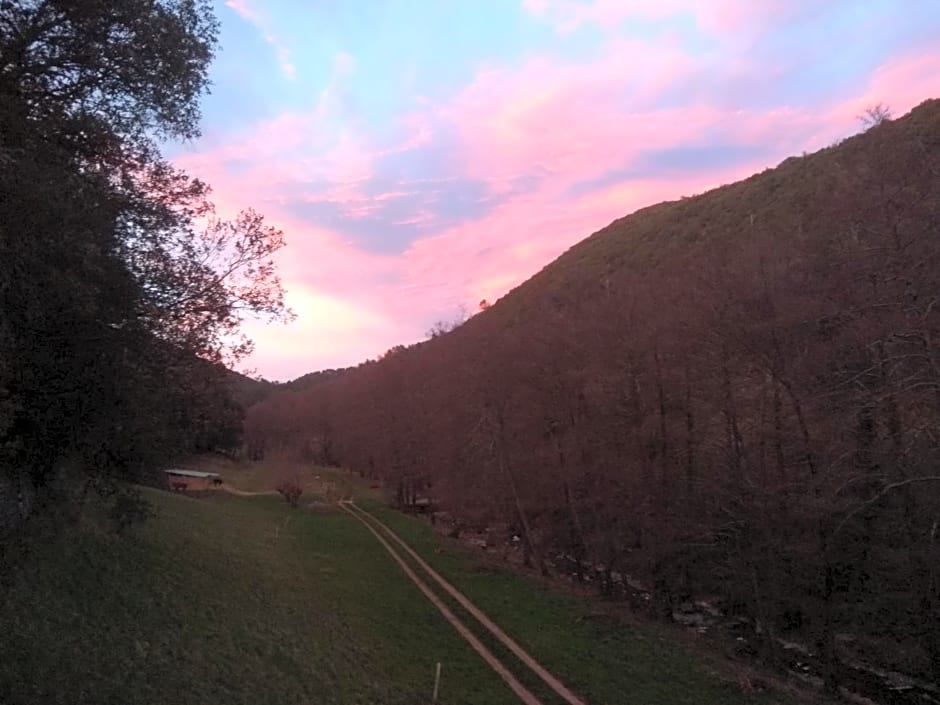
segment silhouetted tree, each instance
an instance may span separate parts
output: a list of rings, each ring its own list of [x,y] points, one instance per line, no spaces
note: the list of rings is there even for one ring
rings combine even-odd
[[[76,478],[110,472],[133,478],[163,458],[195,449],[231,444],[241,419],[222,391],[227,375],[216,362],[237,360],[251,348],[236,332],[246,312],[276,318],[285,312],[271,256],[283,243],[281,235],[250,210],[228,223],[214,217],[206,185],[183,174],[159,156],[159,140],[198,136],[199,105],[218,32],[210,4],[201,0],[4,0],[0,5],[0,326],[0,501],[4,511],[27,515],[37,494],[49,498],[68,489]]]

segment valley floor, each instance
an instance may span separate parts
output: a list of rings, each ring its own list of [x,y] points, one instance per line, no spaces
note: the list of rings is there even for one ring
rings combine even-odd
[[[303,496],[310,507],[293,511],[276,497],[221,494],[203,500],[145,489],[158,515],[122,538],[87,523],[81,529],[37,546],[0,588],[0,702],[11,705],[47,703],[194,704],[251,703],[430,703],[436,662],[443,663],[439,703],[494,705],[520,702],[511,690],[438,612],[363,525],[335,505],[333,494],[350,491],[342,477],[317,476],[323,496]],[[668,639],[611,620],[592,618],[587,605],[518,575],[486,569],[433,535],[423,523],[396,514],[365,498],[364,504],[587,703],[724,705],[783,702],[777,695],[744,695],[733,679],[715,674],[702,661]],[[564,702],[438,588],[434,590],[485,645],[546,705]]]

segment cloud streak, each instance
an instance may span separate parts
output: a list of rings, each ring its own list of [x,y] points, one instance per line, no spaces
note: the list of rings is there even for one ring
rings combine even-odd
[[[274,50],[278,64],[284,76],[291,80],[297,79],[297,68],[291,57],[291,53],[289,49],[272,29],[272,22],[268,15],[258,5],[258,0],[226,0],[225,6],[232,10],[243,19],[249,22],[261,33],[265,40]]]
[[[624,1],[526,0],[518,10],[532,38],[521,42],[515,60],[485,61],[470,72],[456,70],[460,52],[440,59],[464,79],[425,84],[409,97],[386,92],[395,79],[394,62],[371,47],[386,29],[367,34],[359,47],[345,33],[319,61],[321,78],[284,103],[274,117],[263,115],[237,130],[215,128],[210,114],[203,140],[176,159],[181,166],[212,183],[223,214],[253,204],[289,237],[279,263],[298,321],[285,328],[252,328],[258,349],[251,364],[272,378],[290,378],[318,368],[354,364],[394,345],[418,340],[435,320],[451,318],[460,306],[474,311],[478,300],[499,298],[580,239],[635,209],[733,181],[802,151],[820,148],[857,130],[856,116],[868,105],[885,101],[897,114],[940,92],[940,53],[922,38],[932,16],[926,8],[911,28],[890,14],[890,3],[874,3],[864,12],[866,22],[901,22],[890,29],[895,38],[911,37],[903,52],[886,44],[846,64],[837,50],[801,59],[800,42],[817,22],[829,23],[834,43],[852,36],[855,19],[810,3],[665,0],[654,4]],[[272,20],[247,0],[228,0],[229,7],[262,29]],[[839,83],[815,87],[812,76],[825,68]],[[657,23],[645,35],[630,31],[631,21],[641,19]],[[386,113],[374,108],[383,94],[398,107]],[[413,85],[413,70],[406,69],[401,86]]]

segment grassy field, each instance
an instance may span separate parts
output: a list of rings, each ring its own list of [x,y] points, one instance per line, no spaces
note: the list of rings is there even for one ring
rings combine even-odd
[[[410,518],[370,500],[361,503],[411,545],[429,564],[486,613],[535,658],[588,702],[624,705],[730,705],[750,703],[786,703],[792,701],[779,694],[745,694],[724,665],[719,672],[663,634],[665,630],[637,627],[595,609],[589,600],[563,592],[516,573],[480,564],[469,550],[437,536],[426,522]],[[534,677],[523,679],[547,703],[562,702]],[[514,671],[522,675],[509,651],[494,646],[494,650]],[[494,641],[483,628],[467,622],[489,647]]]
[[[40,703],[153,704],[420,703],[430,700],[435,661],[444,661],[441,703],[513,703],[513,695],[435,611],[363,528],[344,513],[289,510],[275,497],[196,499],[147,490],[159,515],[129,536],[119,538],[89,528],[36,549],[30,560],[19,568],[10,587],[0,588],[0,704],[33,705]]]
[[[440,703],[496,704],[517,702],[509,690],[432,607],[362,525],[330,506],[329,498],[355,493],[366,507],[374,511],[536,657],[590,703],[727,705],[783,702],[768,696],[745,696],[727,677],[719,678],[679,646],[635,628],[591,615],[591,605],[514,574],[481,568],[469,553],[435,536],[426,524],[380,507],[373,493],[339,470],[309,470],[304,472],[305,502],[316,509],[290,510],[277,496],[236,497],[221,493],[204,500],[145,489],[158,515],[122,538],[87,523],[82,529],[39,545],[0,591],[0,703],[11,705],[42,703],[148,704],[297,703],[429,703],[435,662],[444,662]],[[560,701],[460,609],[453,609],[547,705]],[[229,466],[224,479],[240,489],[262,492],[272,487],[272,472]]]
[[[343,469],[302,466],[284,460],[272,459],[262,463],[246,463],[235,461],[219,455],[212,455],[195,458],[185,464],[185,468],[219,473],[226,484],[239,490],[251,492],[269,492],[275,490],[280,479],[289,478],[296,480],[302,487],[306,501],[334,503],[338,500],[354,496],[362,498],[377,499],[379,495],[378,491],[370,489],[358,478]]]

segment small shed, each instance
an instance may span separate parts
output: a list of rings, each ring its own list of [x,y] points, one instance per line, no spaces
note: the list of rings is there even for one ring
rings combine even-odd
[[[217,473],[197,471],[181,469],[167,469],[165,472],[169,489],[177,491],[199,491],[213,489],[219,487],[222,483],[221,476]]]

